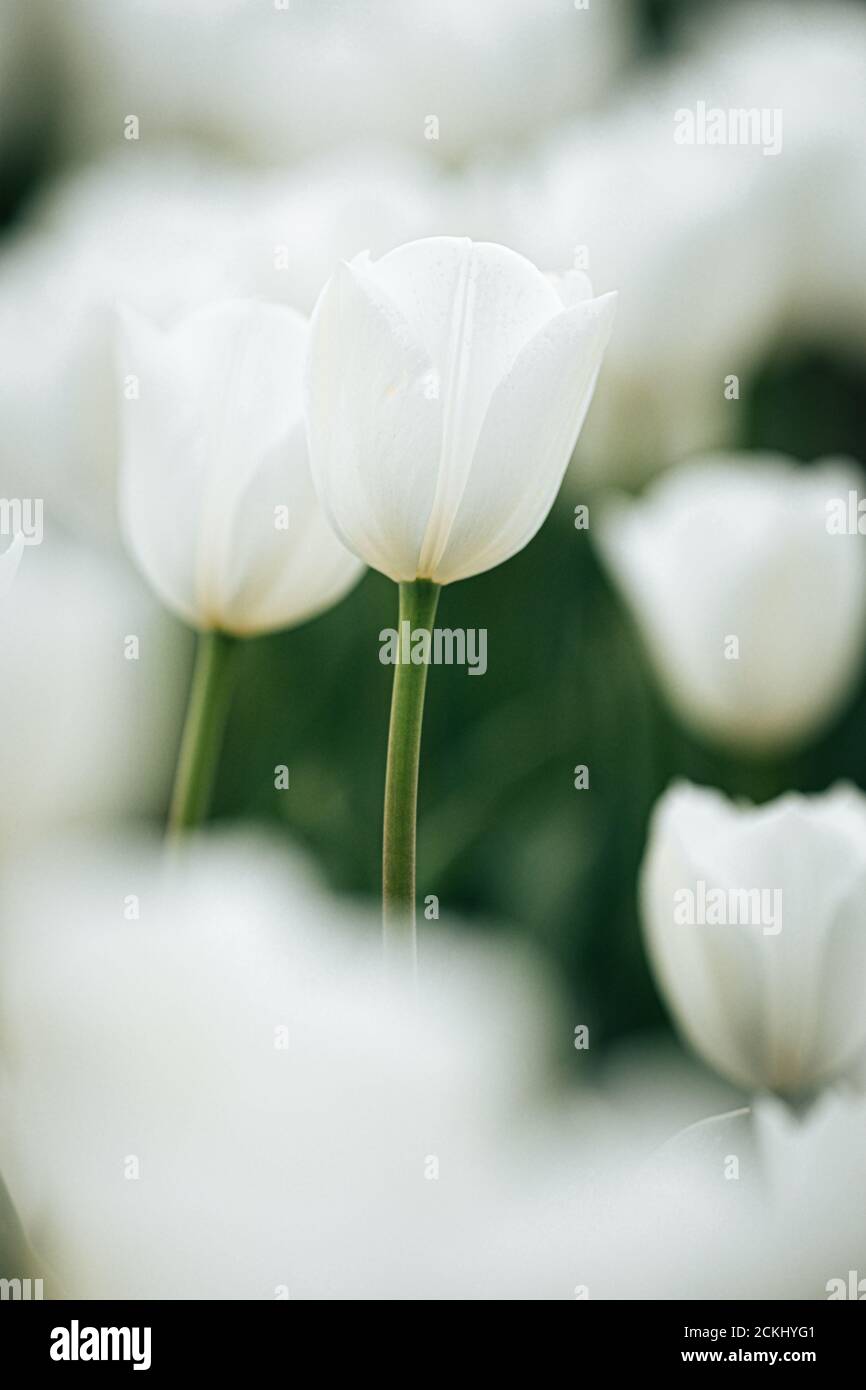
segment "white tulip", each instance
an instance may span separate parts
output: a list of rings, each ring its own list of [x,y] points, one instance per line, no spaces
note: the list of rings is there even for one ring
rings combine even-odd
[[[534,129],[603,97],[615,72],[632,50],[635,29],[631,4],[593,5],[579,15],[563,0],[440,0],[434,8],[424,0],[328,0],[327,4],[245,0],[156,0],[119,7],[113,0],[78,0],[74,6],[52,7],[52,20],[64,42],[72,96],[61,129],[66,142],[101,147],[119,137],[119,112],[129,111],[132,92],[144,140],[182,132],[257,161],[286,165],[299,155],[368,139],[424,150],[427,158],[452,163],[473,147],[524,140]]]
[[[723,1182],[721,1161],[690,1150],[673,1166],[652,1152],[684,1119],[702,1116],[713,1101],[656,1056],[619,1065],[617,1082],[560,1093],[550,1086],[549,1049],[568,1021],[524,954],[443,926],[425,950],[425,987],[382,990],[379,958],[366,917],[321,892],[291,853],[224,836],[197,842],[178,874],[168,876],[154,847],[51,837],[7,865],[0,911],[0,985],[4,1025],[4,1065],[0,1074],[0,1165],[25,1225],[68,1297],[183,1298],[436,1299],[573,1300],[578,1283],[594,1298],[708,1299],[824,1296],[829,1279],[857,1267],[866,1221],[862,1192],[866,1123],[863,1105],[827,1097],[796,1125],[767,1098],[755,1106],[755,1130],[768,1187],[755,1202],[749,1181]]]
[[[0,409],[4,424],[0,445],[0,470],[12,495],[44,498],[46,516],[84,539],[117,544],[116,480],[121,404],[111,369],[118,303],[129,307],[164,326],[215,300],[256,294],[248,251],[240,249],[242,219],[250,219],[251,183],[231,170],[172,152],[156,152],[140,160],[109,158],[92,167],[67,174],[52,184],[4,248],[0,261]]]
[[[165,604],[195,628],[245,636],[296,625],[338,601],[357,580],[362,567],[335,539],[317,503],[310,476],[302,413],[302,366],[308,329],[302,317],[286,307],[230,300],[192,314],[168,332],[127,314],[119,365],[130,395],[123,403],[122,433],[121,514],[131,554]]]
[[[499,1296],[548,1283],[549,1245],[538,1224],[563,1226],[559,1205],[527,1178],[521,1147],[534,1133],[525,1098],[543,1089],[547,1036],[558,1009],[527,959],[443,930],[428,946],[424,990],[383,989],[379,945],[364,913],[323,893],[291,853],[228,837],[196,843],[173,877],[153,847],[77,838],[43,841],[37,855],[18,857],[4,877],[0,942],[4,1045],[0,1163],[22,1218],[69,1295],[272,1298],[282,1284],[293,1298]],[[137,1160],[142,1181],[124,1181]]]
[[[846,1086],[825,1092],[805,1113],[796,1113],[775,1098],[763,1097],[753,1108],[753,1127],[771,1229],[761,1233],[765,1251],[776,1236],[780,1264],[787,1263],[790,1296],[834,1300],[865,1297],[866,1287],[862,1253],[866,1245],[866,1205],[864,1183],[866,1168],[866,1097]]]
[[[337,534],[362,560],[399,582],[427,579],[443,585],[487,570],[515,554],[534,536],[552,505],[586,413],[614,316],[615,294],[592,300],[585,277],[572,274],[559,289],[527,260],[502,246],[443,236],[409,243],[373,262],[365,255],[341,266],[320,295],[311,326],[307,395],[310,448],[316,487]]]
[[[620,295],[616,325],[590,416],[580,442],[580,466],[569,479],[582,488],[590,475],[602,484],[640,482],[675,459],[734,443],[738,414],[722,393],[726,375],[736,370],[742,387],[772,349],[791,276],[789,208],[777,184],[779,160],[728,158],[717,146],[683,147],[672,140],[673,112],[683,104],[683,89],[702,91],[703,72],[677,66],[645,72],[630,89],[630,99],[552,130],[546,139],[503,168],[481,158],[454,183],[455,216],[470,236],[507,243],[539,265],[577,264],[589,268],[598,292],[615,287]]]
[[[779,5],[773,0],[749,0],[748,4],[718,7],[687,26],[696,65],[692,89],[706,94],[709,105],[728,105],[726,94],[736,93],[735,107],[781,111],[784,124],[783,158],[759,161],[774,168],[762,171],[776,203],[777,232],[772,241],[785,282],[784,318],[779,331],[787,345],[793,336],[809,345],[824,344],[847,355],[866,352],[866,284],[862,271],[862,249],[866,235],[866,207],[863,141],[858,137],[866,122],[866,13],[861,5],[825,0],[820,7],[804,4]]]
[[[663,796],[654,813],[641,878],[642,910],[645,936],[654,971],[681,1031],[707,1062],[740,1086],[797,1097],[855,1068],[866,1046],[866,796],[844,785],[814,798],[791,793],[761,807],[735,804],[716,791],[679,783]]]
[[[438,183],[422,160],[368,149],[317,160],[278,174],[244,169],[182,149],[143,147],[131,161],[124,151],[53,181],[0,253],[0,472],[8,495],[44,498],[46,515],[84,538],[115,544],[117,540],[116,478],[121,410],[111,368],[117,304],[123,304],[163,327],[173,326],[182,316],[226,298],[253,298],[284,303],[308,315],[337,260],[367,246],[377,255],[415,236],[440,219]]]
[[[861,535],[834,534],[828,525],[830,504],[847,501],[863,480],[858,470],[839,460],[801,469],[788,460],[763,454],[710,458],[671,471],[655,483],[640,500],[610,503],[598,531],[603,556],[631,607],[659,681],[676,713],[700,736],[749,751],[773,752],[812,736],[836,713],[850,692],[861,663],[866,616],[866,552]]]

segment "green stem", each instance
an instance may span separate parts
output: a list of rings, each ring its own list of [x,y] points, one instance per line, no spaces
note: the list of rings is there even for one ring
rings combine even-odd
[[[383,847],[383,920],[385,944],[388,955],[407,959],[414,967],[415,953],[415,895],[417,798],[420,744],[428,663],[400,662],[398,645],[398,662],[395,666],[389,732],[385,790]],[[408,622],[410,634],[432,630],[441,587],[425,579],[399,585],[399,617],[398,638],[402,642],[404,622]]]
[[[190,695],[181,742],[168,823],[168,834],[174,840],[203,821],[209,808],[231,697],[233,669],[238,640],[219,631],[199,634]]]

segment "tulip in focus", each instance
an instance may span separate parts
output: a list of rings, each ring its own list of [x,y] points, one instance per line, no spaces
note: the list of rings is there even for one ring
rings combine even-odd
[[[771,1091],[794,1101],[855,1070],[866,1048],[866,794],[843,785],[814,798],[791,793],[760,807],[731,802],[720,793],[683,783],[668,790],[655,809],[640,883],[644,934],[656,978],[682,1032],[702,1057],[725,1077],[752,1092]]]
[[[409,243],[372,262],[364,255],[341,265],[318,299],[311,326],[307,394],[311,460],[317,488],[338,536],[368,564],[400,583],[423,578],[441,586],[486,571],[511,557],[531,540],[551,509],[588,408],[614,317],[615,294],[592,299],[588,280],[574,272],[557,285],[519,254],[497,245],[441,236]]]
[[[758,454],[711,458],[674,469],[651,486],[642,499],[609,504],[599,532],[603,557],[631,609],[660,684],[676,714],[701,737],[749,753],[776,753],[816,735],[844,704],[860,669],[866,632],[866,549],[858,535],[834,534],[828,528],[828,505],[862,486],[862,475],[852,464],[828,460],[805,468],[783,458]]]
[[[512,557],[533,538],[553,504],[588,408],[613,320],[615,294],[592,300],[587,279],[574,272],[555,283],[522,256],[500,245],[440,236],[405,244],[374,262],[365,254],[341,266],[322,291],[312,319],[307,376],[307,422],[315,484],[336,533],[360,558],[400,584],[399,624],[422,636],[432,631],[441,586],[484,572]],[[395,666],[386,775],[383,850],[384,937],[414,960],[416,803],[427,662]]]

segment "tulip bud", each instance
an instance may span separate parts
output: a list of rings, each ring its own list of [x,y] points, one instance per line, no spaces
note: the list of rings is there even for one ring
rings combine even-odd
[[[652,485],[640,500],[611,503],[601,519],[599,534],[603,557],[632,610],[657,677],[676,714],[699,736],[749,752],[775,752],[810,737],[835,714],[849,693],[860,667],[866,623],[866,548],[860,535],[834,534],[827,509],[861,483],[861,473],[843,461],[826,461],[805,469],[782,457],[744,455],[708,459],[672,470]]]
[[[724,1076],[749,1090],[770,1090],[789,1097],[800,1097],[854,1068],[866,1047],[866,1014],[862,1008],[866,966],[866,795],[845,785],[813,798],[791,793],[760,807],[731,802],[718,792],[680,782],[663,795],[654,812],[640,881],[644,933],[655,976],[682,1032],[697,1051]]]
[[[293,626],[337,602],[358,578],[362,568],[334,537],[317,502],[311,480],[302,417],[302,366],[308,330],[302,317],[286,307],[242,301],[228,301],[191,314],[166,333],[132,313],[125,314],[120,366],[124,381],[135,380],[137,390],[124,400],[120,508],[128,546],[138,565],[166,605],[197,629],[247,635]]]
[[[373,262],[366,255],[342,264],[320,295],[312,320],[307,378],[307,413],[311,460],[317,491],[338,536],[365,562],[400,583],[424,578],[440,585],[481,573],[510,558],[531,540],[551,508],[589,405],[614,315],[615,295],[588,299],[588,284],[571,276],[564,292],[523,257],[499,245],[443,236],[409,243]]]

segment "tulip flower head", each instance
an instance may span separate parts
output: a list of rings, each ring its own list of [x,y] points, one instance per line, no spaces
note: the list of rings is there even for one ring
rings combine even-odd
[[[228,708],[235,639],[299,624],[337,602],[359,578],[362,567],[334,536],[319,507],[310,476],[302,413],[302,367],[308,327],[291,308],[230,300],[192,314],[167,332],[127,314],[121,354],[125,385],[133,386],[124,402],[120,507],[129,550],[165,605],[199,631],[198,652],[169,817],[173,836],[201,822],[208,807]]]
[[[644,933],[655,975],[679,1026],[694,1048],[725,1077],[752,1091],[768,1090],[797,1099],[853,1070],[866,1049],[866,1016],[862,1004],[866,973],[866,795],[843,785],[814,798],[791,793],[760,807],[733,803],[718,792],[682,783],[667,791],[654,812],[640,884]]]
[[[552,506],[586,414],[613,321],[615,294],[592,299],[586,278],[573,272],[557,286],[521,255],[498,245],[441,236],[405,244],[374,262],[364,255],[341,265],[320,296],[312,318],[307,379],[307,410],[311,460],[318,493],[337,534],[365,562],[400,583],[423,578],[441,586],[482,572],[510,558],[533,538]]]
[[[400,584],[400,623],[430,633],[441,586],[484,572],[511,557],[531,540],[552,506],[589,405],[613,318],[615,295],[592,299],[584,276],[570,274],[559,287],[524,258],[503,246],[440,236],[405,244],[374,262],[366,254],[341,265],[321,293],[312,318],[306,384],[307,424],[315,486],[336,533],[359,558]],[[383,893],[386,942],[406,943],[414,959],[416,801],[426,670],[395,667],[386,777],[383,849]]]
[[[704,459],[669,471],[638,500],[610,502],[596,533],[611,574],[629,604],[660,685],[682,722],[705,739],[751,754],[774,754],[812,737],[845,701],[860,668],[866,631],[866,550],[860,536],[831,534],[827,506],[859,486],[862,476],[850,462],[828,460],[805,469],[784,458],[758,454]]]
[[[129,548],[138,565],[166,605],[193,627],[246,636],[297,625],[338,601],[358,578],[362,568],[335,538],[317,502],[310,475],[302,414],[302,367],[308,329],[303,317],[287,307],[230,300],[191,314],[166,332],[139,317],[126,313],[120,363],[126,378],[138,382],[138,394],[124,401],[120,510]]]

